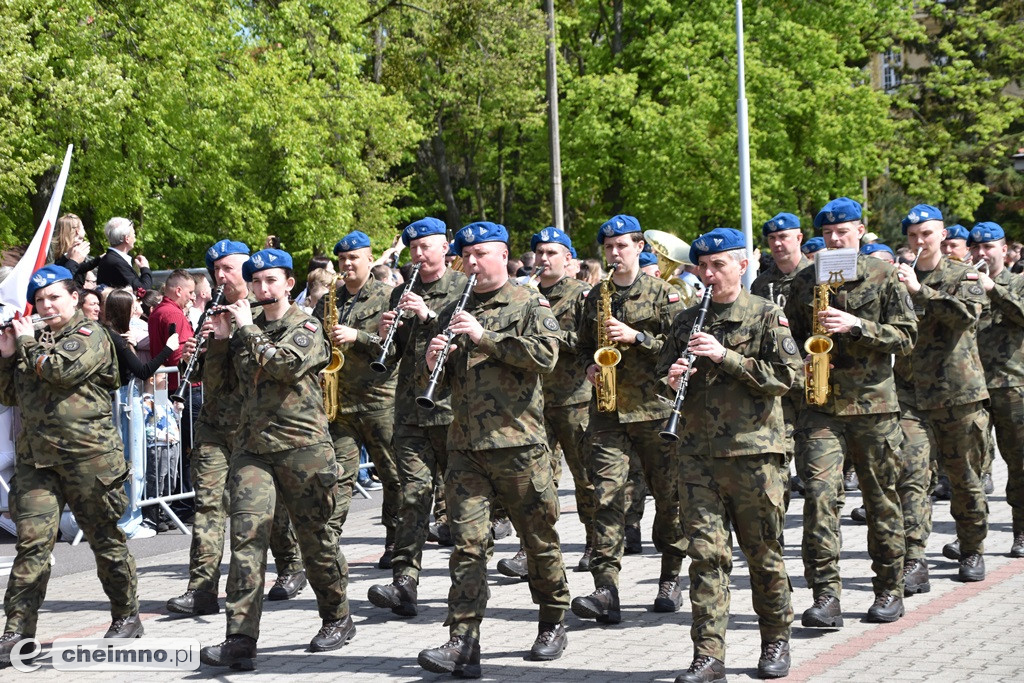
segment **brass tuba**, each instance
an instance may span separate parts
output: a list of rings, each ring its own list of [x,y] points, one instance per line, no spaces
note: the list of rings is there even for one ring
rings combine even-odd
[[[594,354],[594,360],[600,369],[599,382],[597,388],[597,411],[602,412],[615,412],[617,408],[616,393],[617,364],[621,361],[621,351],[609,340],[606,325],[607,320],[611,317],[611,296],[614,286],[612,279],[617,264],[611,264],[609,273],[605,281],[600,284],[601,288],[597,306],[597,341],[598,347]]]
[[[340,274],[332,281],[324,300],[324,308],[323,325],[331,342],[331,357],[327,366],[323,369],[321,377],[321,384],[324,408],[329,422],[336,418],[338,407],[338,373],[344,364],[344,356],[332,338],[333,328],[338,324],[337,289],[339,281],[344,279]]]
[[[683,304],[687,307],[695,305],[700,301],[696,291],[691,285],[675,275],[676,270],[684,263],[689,261],[689,246],[685,241],[673,234],[658,230],[647,230],[643,234],[646,242],[651,245],[652,250],[656,256],[662,279],[679,291]]]

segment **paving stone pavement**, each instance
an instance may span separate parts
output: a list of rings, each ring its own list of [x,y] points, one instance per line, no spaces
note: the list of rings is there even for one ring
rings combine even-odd
[[[858,493],[848,494],[843,523],[844,628],[829,630],[800,628],[798,615],[811,604],[799,557],[801,498],[795,497],[788,513],[786,563],[792,580],[797,623],[793,632],[791,681],[1019,681],[1024,680],[1024,560],[1007,556],[1012,541],[1009,510],[1002,492],[1007,478],[1004,463],[997,457],[986,556],[987,580],[968,585],[955,581],[957,566],[941,556],[941,546],[955,537],[948,502],[936,503],[928,556],[931,571],[932,592],[907,598],[907,616],[891,625],[866,624],[863,619],[872,600],[865,528],[850,521],[847,513],[861,501]],[[158,681],[218,678],[236,680],[256,676],[262,680],[431,681],[449,678],[422,671],[415,662],[418,651],[447,641],[445,626],[449,550],[428,543],[419,591],[421,614],[408,620],[371,606],[365,595],[372,584],[390,582],[390,572],[376,569],[383,538],[378,511],[353,509],[341,544],[350,564],[349,594],[358,634],[340,651],[318,654],[304,652],[307,643],[320,627],[312,592],[308,587],[294,601],[265,603],[257,672],[247,673],[203,667],[197,671],[117,674],[103,673],[73,674],[80,681]],[[659,561],[648,539],[654,504],[649,501],[643,555],[624,557],[620,583],[623,623],[602,627],[568,614],[569,646],[561,660],[543,663],[524,660],[536,633],[536,608],[531,602],[526,584],[499,575],[493,567],[498,559],[512,555],[517,547],[514,537],[497,542],[489,576],[491,597],[481,636],[484,679],[507,681],[670,681],[691,662],[689,602],[675,615],[648,611],[657,591]],[[194,619],[167,616],[163,607],[165,600],[184,591],[187,578],[187,550],[141,559],[139,587],[147,638],[196,637],[205,645],[220,642],[224,635],[224,614]],[[46,644],[59,637],[100,637],[110,623],[107,607],[93,570],[52,578],[39,623],[39,638]],[[760,639],[750,597],[746,562],[737,550],[732,585],[732,612],[727,640],[727,668],[730,681],[755,680]],[[559,492],[564,511],[558,526],[573,596],[587,594],[593,589],[591,575],[572,572],[582,550],[583,529],[575,512],[569,468]],[[46,664],[35,675],[2,670],[0,680],[18,680],[23,676],[71,678]],[[267,585],[274,579],[271,563]]]

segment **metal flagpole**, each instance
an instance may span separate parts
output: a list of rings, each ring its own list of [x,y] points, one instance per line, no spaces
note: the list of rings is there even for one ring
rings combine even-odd
[[[748,117],[745,91],[745,78],[742,0],[736,0],[736,22],[738,81],[738,95],[737,102],[740,191],[741,226],[745,237],[747,249],[751,259],[755,258],[753,247],[750,183]],[[744,287],[749,290],[754,278],[754,263],[744,273],[742,282]]]
[[[553,226],[558,229],[564,231],[563,218],[563,206],[560,153],[556,48],[556,39],[553,0],[545,0],[545,7],[548,33],[547,40],[547,92],[549,103],[549,136],[552,198]]]

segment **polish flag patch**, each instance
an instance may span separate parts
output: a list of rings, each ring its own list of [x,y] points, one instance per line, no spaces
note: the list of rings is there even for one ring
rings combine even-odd
[[[675,303],[679,301],[680,297],[678,293],[671,293],[668,295],[668,299],[669,303]]]
[[[785,327],[789,327],[789,323],[788,319],[784,316],[780,316],[779,319],[779,324]]]
[[[78,333],[88,337],[89,336],[91,336],[92,332],[91,330],[85,327],[81,327],[77,332]]]
[[[540,297],[539,300],[539,304],[544,307],[550,308],[550,304],[548,300],[544,297]]]
[[[316,325],[312,322],[307,322],[302,326],[306,329],[311,332],[315,332],[318,329]]]
[[[975,281],[979,279],[979,276],[977,272],[970,272],[966,273],[966,279],[968,280]]]

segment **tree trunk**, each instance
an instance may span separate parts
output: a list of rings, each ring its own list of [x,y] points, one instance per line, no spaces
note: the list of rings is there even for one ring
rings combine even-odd
[[[623,0],[614,0],[613,7],[613,26],[612,49],[612,57],[616,56],[622,52],[622,32],[623,10]]]
[[[506,200],[506,190],[504,170],[504,151],[503,128],[499,128],[497,134],[497,163],[498,185],[498,223],[504,225],[506,210],[505,204]]]
[[[446,147],[443,135],[443,128],[442,115],[439,111],[436,117],[437,129],[431,141],[433,163],[438,177],[439,189],[446,207],[446,222],[453,232],[458,230],[461,226],[461,215],[454,196],[446,153]]]

